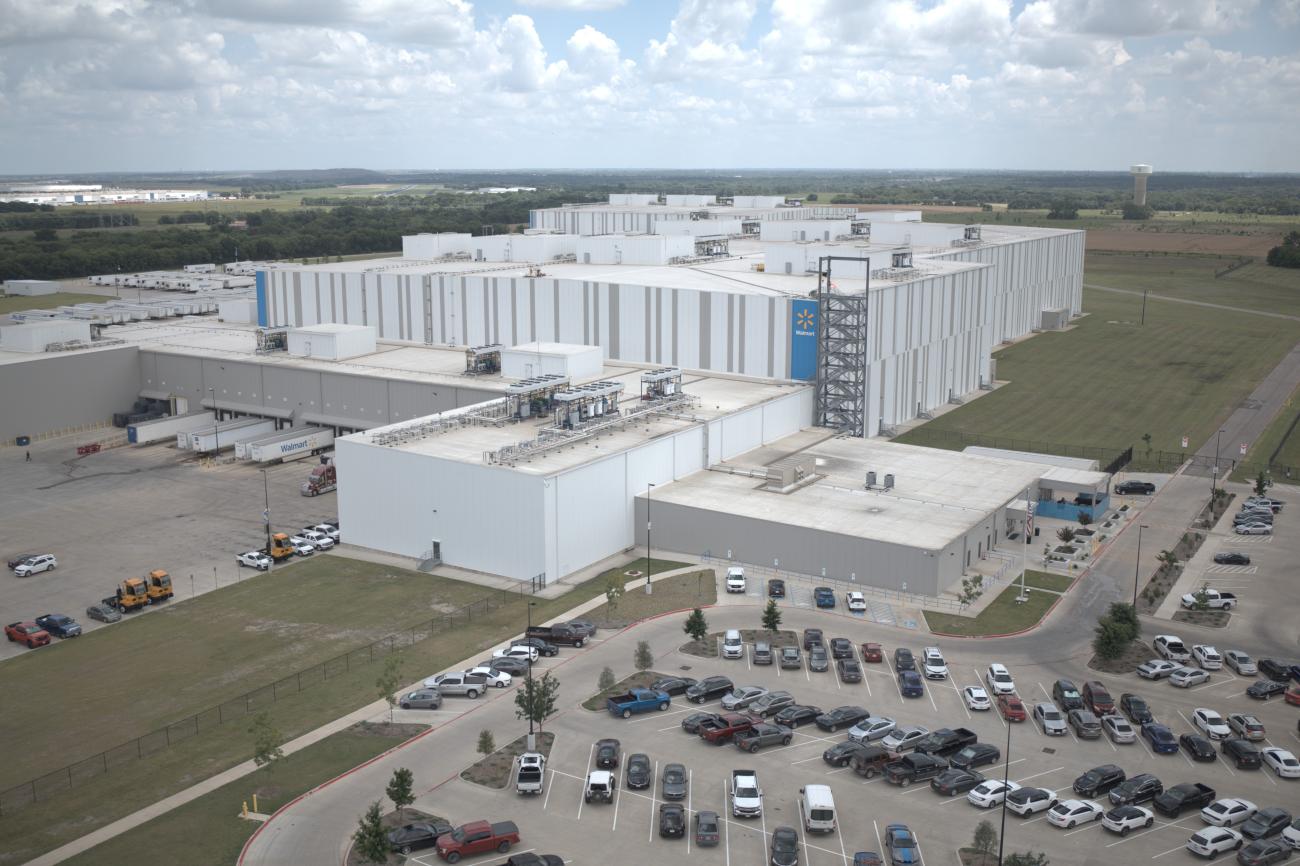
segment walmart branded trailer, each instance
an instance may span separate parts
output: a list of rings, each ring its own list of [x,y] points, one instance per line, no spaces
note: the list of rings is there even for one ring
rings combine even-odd
[[[127,426],[128,443],[142,445],[165,441],[169,441],[179,434],[192,432],[205,425],[211,427],[215,420],[212,412],[201,410],[180,415],[170,416]]]
[[[289,460],[310,456],[333,445],[334,438],[333,429],[314,427],[280,431],[276,436],[264,438],[248,444],[245,449],[244,457],[255,462],[267,462]]]
[[[244,417],[222,422],[215,426],[205,426],[185,435],[188,443],[185,447],[196,452],[205,453],[233,448],[236,442],[257,435],[265,436],[275,430],[275,421],[253,417]]]

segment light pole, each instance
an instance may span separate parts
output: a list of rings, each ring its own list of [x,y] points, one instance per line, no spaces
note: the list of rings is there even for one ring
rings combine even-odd
[[[998,852],[998,864],[1001,866],[1003,858],[1003,848],[1005,840],[1006,802],[1009,769],[1011,748],[1011,725],[1006,723],[1007,733],[1004,769],[1001,816],[1001,824],[999,833]]]
[[[533,689],[532,670],[533,664],[531,651],[528,656],[528,665],[526,677],[526,694],[529,700],[528,712],[529,728],[526,745],[526,750],[530,752],[535,751],[535,736],[533,728],[533,718],[536,695]],[[530,600],[527,605],[527,628],[531,630],[531,610],[537,603]]]
[[[211,401],[214,412],[214,453],[219,452],[219,426],[220,420],[215,399],[215,387],[210,387],[207,389],[211,396]]]
[[[1135,562],[1135,572],[1133,594],[1133,605],[1136,616],[1136,606],[1138,590],[1141,556],[1142,529],[1149,528],[1149,525],[1139,525],[1138,534],[1137,556]]]
[[[648,483],[647,492],[647,512],[646,529],[647,535],[646,558],[646,572],[645,595],[652,595],[651,572],[651,532],[652,526],[650,518],[651,498],[651,491],[655,485],[654,483]]]
[[[1220,429],[1216,435],[1216,440],[1215,459],[1212,474],[1211,503],[1211,508],[1213,508],[1213,504],[1215,493],[1217,489],[1217,474],[1219,466],[1220,440],[1224,430]]]
[[[271,541],[270,522],[269,499],[269,487],[267,479],[267,469],[262,469],[264,484],[264,510],[263,514],[266,537],[266,552],[267,556],[271,556]]]

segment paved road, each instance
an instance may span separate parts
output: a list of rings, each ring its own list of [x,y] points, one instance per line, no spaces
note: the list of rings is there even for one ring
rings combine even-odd
[[[1300,321],[1300,316],[1272,312],[1195,300],[1174,297],[1146,292],[1147,299],[1152,299],[1254,315]],[[1083,283],[1084,287],[1104,291],[1141,297],[1145,293],[1138,291],[1121,289],[1088,283]]]

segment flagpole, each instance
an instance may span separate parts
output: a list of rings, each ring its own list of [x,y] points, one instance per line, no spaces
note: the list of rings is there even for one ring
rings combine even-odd
[[[1025,579],[1028,562],[1028,552],[1029,536],[1032,530],[1034,509],[1030,493],[1031,488],[1026,487],[1026,510],[1027,514],[1022,562],[1021,586],[1019,595],[1021,599],[1025,599]]]

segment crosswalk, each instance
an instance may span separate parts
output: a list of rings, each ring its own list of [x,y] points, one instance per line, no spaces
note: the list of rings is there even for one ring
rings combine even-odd
[[[1273,535],[1242,536],[1235,535],[1224,540],[1230,544],[1269,544],[1273,542]]]
[[[1207,574],[1248,575],[1252,575],[1258,572],[1258,566],[1248,566],[1217,564],[1209,566],[1206,570]]]

